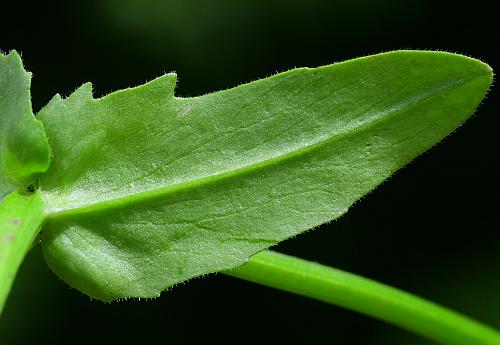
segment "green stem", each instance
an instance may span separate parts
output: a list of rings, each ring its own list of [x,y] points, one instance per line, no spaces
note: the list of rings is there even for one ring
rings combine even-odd
[[[38,193],[25,195],[15,192],[7,196],[0,204],[0,314],[1,314],[18,269],[38,234],[44,217],[43,208],[43,201]]]
[[[456,345],[500,345],[500,333],[491,328],[443,307],[392,287],[346,272],[319,264],[271,251],[264,251],[253,256],[246,265],[224,273],[232,276],[301,295],[336,305],[359,312],[401,327],[443,344]]]

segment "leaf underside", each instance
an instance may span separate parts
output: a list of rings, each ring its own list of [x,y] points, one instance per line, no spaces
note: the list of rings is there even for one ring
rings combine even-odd
[[[176,75],[168,74],[139,87],[116,92],[99,99],[93,98],[90,84],[85,84],[65,100],[57,96],[39,113],[51,145],[52,161],[50,168],[40,179],[40,191],[45,203],[47,218],[44,225],[43,252],[50,267],[70,285],[97,299],[110,300],[126,297],[153,297],[172,285],[203,274],[233,268],[243,264],[251,255],[290,237],[341,216],[357,200],[415,157],[442,139],[470,116],[486,92],[492,80],[492,72],[486,64],[463,56],[438,52],[397,51],[312,69],[300,68],[231,89],[193,98],[174,97]]]

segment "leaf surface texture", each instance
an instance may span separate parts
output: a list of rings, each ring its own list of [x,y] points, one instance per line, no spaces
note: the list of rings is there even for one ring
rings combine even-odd
[[[167,74],[139,87],[119,91],[98,99],[93,98],[91,84],[85,84],[66,99],[55,97],[40,113],[52,150],[52,165],[39,181],[48,216],[44,227],[43,250],[48,264],[63,280],[94,298],[108,300],[126,297],[153,297],[172,285],[203,274],[229,269],[243,264],[252,255],[281,241],[341,216],[355,202],[415,157],[441,140],[469,117],[482,99],[492,80],[491,68],[479,61],[459,55],[437,52],[397,51],[348,61],[318,68],[300,68],[227,90],[191,98],[174,97],[176,74]]]

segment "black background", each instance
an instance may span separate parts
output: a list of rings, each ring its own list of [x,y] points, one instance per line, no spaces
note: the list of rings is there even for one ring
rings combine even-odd
[[[174,1],[93,0],[83,1],[20,3],[10,8],[0,5],[0,49],[21,51],[26,67],[34,73],[32,92],[34,109],[39,110],[56,92],[66,96],[85,81],[93,81],[96,97],[121,88],[137,85],[174,69],[179,74],[178,95],[191,96],[230,87],[298,66],[317,66],[373,53],[403,48],[435,49],[461,53],[484,60],[494,67],[499,66],[497,27],[497,13],[484,2],[474,1],[462,6],[459,2],[420,1],[318,1]],[[420,157],[358,203],[341,219],[278,245],[277,250],[351,271],[410,291],[465,313],[500,329],[500,235],[498,224],[498,96],[494,87],[476,115],[442,143]],[[426,340],[367,317],[314,301],[220,275],[195,280],[163,293],[159,299],[106,304],[94,301],[65,285],[44,264],[39,249],[34,249],[23,264],[0,323],[0,344],[133,343],[250,343],[276,342],[350,344],[429,344]]]

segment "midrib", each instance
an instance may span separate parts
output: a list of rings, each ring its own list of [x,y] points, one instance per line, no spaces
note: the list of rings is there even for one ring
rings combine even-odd
[[[94,213],[105,210],[124,206],[146,200],[156,198],[161,196],[165,197],[171,194],[184,190],[192,189],[220,181],[229,178],[234,178],[252,172],[264,169],[270,165],[300,157],[323,146],[367,130],[376,125],[387,121],[396,117],[401,113],[409,110],[415,107],[420,103],[434,97],[455,87],[459,87],[467,82],[484,76],[480,74],[477,74],[446,82],[441,84],[408,98],[394,106],[389,110],[370,117],[371,121],[368,121],[348,130],[296,149],[292,151],[257,162],[242,166],[235,169],[224,171],[204,177],[186,181],[156,189],[142,191],[137,193],[131,194],[108,200],[104,200],[93,203],[85,204],[63,209],[50,210],[50,204],[47,211],[47,220],[54,220],[84,214]]]

